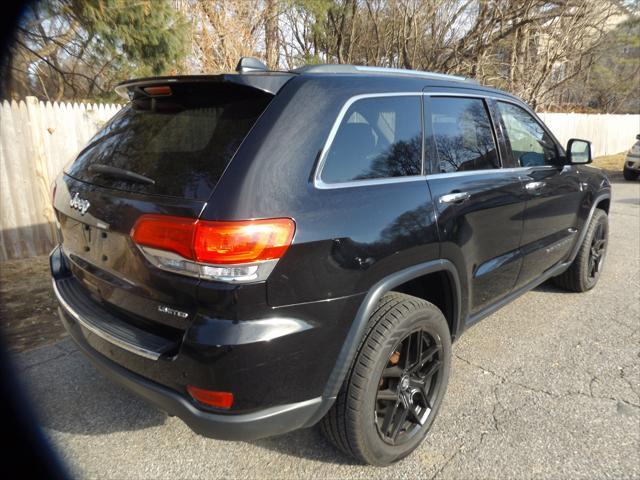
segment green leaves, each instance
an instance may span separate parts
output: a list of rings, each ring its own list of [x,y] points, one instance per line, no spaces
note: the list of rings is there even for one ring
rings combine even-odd
[[[113,90],[115,84],[127,78],[177,73],[185,59],[189,28],[186,20],[170,0],[52,0],[48,2],[34,2],[22,21],[12,53],[12,63],[3,74],[4,91],[15,97],[37,94],[43,100],[113,100],[117,98]]]

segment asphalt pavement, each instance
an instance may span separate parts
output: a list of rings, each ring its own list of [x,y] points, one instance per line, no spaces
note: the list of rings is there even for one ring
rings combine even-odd
[[[386,469],[359,465],[335,450],[315,427],[281,436],[252,442],[226,442],[203,438],[191,432],[180,420],[166,415],[104,378],[68,340],[13,356],[36,406],[45,431],[71,473],[81,478],[457,478],[640,478],[640,182],[614,182],[610,224],[610,243],[604,271],[596,289],[584,294],[567,293],[545,283],[471,328],[454,346],[454,360],[449,387],[441,410],[426,441],[408,458]]]

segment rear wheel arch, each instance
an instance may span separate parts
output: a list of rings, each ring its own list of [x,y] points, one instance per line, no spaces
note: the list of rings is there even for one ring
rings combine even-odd
[[[455,274],[448,270],[444,269],[418,276],[394,287],[391,291],[402,293],[416,297],[429,302],[436,306],[443,313],[448,325],[451,339],[454,341],[459,334],[460,299],[457,291]]]
[[[357,353],[359,346],[366,334],[370,316],[375,309],[380,299],[388,292],[399,291],[423,279],[432,274],[445,275],[449,282],[451,289],[451,320],[447,319],[453,339],[458,332],[461,324],[461,291],[460,278],[457,270],[453,263],[444,259],[439,259],[415,265],[392,274],[380,280],[370,288],[359,308],[338,356],[337,360],[327,382],[322,396],[326,399],[334,399],[337,395]]]

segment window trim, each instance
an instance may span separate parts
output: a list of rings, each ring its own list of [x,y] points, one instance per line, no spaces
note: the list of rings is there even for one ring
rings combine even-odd
[[[403,182],[424,180],[425,164],[424,140],[423,99],[423,92],[393,92],[381,93],[361,94],[350,97],[344,104],[332,126],[330,132],[320,153],[313,177],[315,188],[322,189],[347,188],[356,186],[375,185],[390,183],[399,183]],[[408,176],[378,178],[374,179],[353,180],[344,182],[334,182],[328,183],[323,181],[321,177],[322,171],[327,160],[330,149],[343,119],[351,105],[360,100],[374,98],[403,97],[408,97],[411,96],[416,97],[420,103],[422,144],[421,163],[421,174]]]
[[[348,98],[341,108],[334,122],[327,138],[320,152],[312,174],[314,188],[325,190],[410,182],[425,181],[431,178],[448,178],[453,176],[494,173],[498,170],[512,173],[517,172],[531,171],[532,167],[506,167],[499,142],[502,132],[498,132],[497,127],[503,118],[498,111],[499,118],[494,118],[489,100],[509,103],[524,109],[535,119],[550,136],[554,142],[560,159],[563,155],[564,151],[557,139],[531,108],[523,102],[500,94],[487,94],[470,92],[430,91],[422,91],[387,92],[359,94]],[[328,155],[329,150],[339,127],[347,111],[352,104],[361,99],[395,97],[400,96],[414,96],[421,97],[422,152],[422,175],[356,180],[344,182],[328,183],[322,181],[321,174]],[[426,158],[425,143],[426,137],[424,112],[426,106],[424,97],[461,97],[482,99],[488,112],[492,126],[494,138],[501,167],[494,169],[487,169],[458,172],[436,173],[431,172],[431,160]],[[535,168],[556,168],[556,166],[546,165]],[[429,169],[427,170],[427,159],[429,163]]]
[[[447,98],[447,97],[463,99],[465,98],[477,100],[481,100],[488,118],[496,152],[496,156],[499,163],[498,168],[490,168],[475,170],[469,170],[468,172],[473,173],[485,171],[491,172],[498,170],[505,170],[505,164],[501,149],[495,119],[491,109],[490,97],[478,95],[448,94],[439,92],[435,94],[427,93],[423,94],[428,97]],[[462,172],[438,172],[439,160],[436,146],[434,154],[434,157],[429,159],[431,175],[452,174],[457,174]],[[423,112],[423,118],[426,113],[426,109]],[[433,138],[434,145],[435,147],[435,138]],[[425,103],[425,107],[429,104]],[[426,140],[426,132],[425,137]]]
[[[566,155],[566,154],[557,139],[537,115],[530,109],[522,105],[515,102],[508,102],[496,97],[496,109],[501,125],[504,130],[503,134],[506,147],[514,165],[518,165],[514,168],[529,168],[552,167],[556,168],[563,165],[562,160]],[[551,138],[556,155],[557,164],[549,164],[525,167],[521,165],[519,161],[514,156],[510,138],[509,138],[502,112],[498,104],[499,102],[511,104],[522,109],[524,111],[529,114],[542,130]]]

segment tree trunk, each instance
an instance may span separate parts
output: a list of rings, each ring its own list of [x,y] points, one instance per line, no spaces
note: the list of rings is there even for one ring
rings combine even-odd
[[[267,67],[272,70],[276,70],[278,67],[279,48],[278,41],[278,15],[277,0],[266,0],[265,7],[265,51]]]

